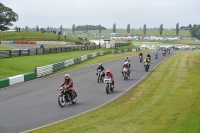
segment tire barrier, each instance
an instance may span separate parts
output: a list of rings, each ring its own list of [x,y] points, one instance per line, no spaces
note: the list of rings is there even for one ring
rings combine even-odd
[[[26,73],[24,74],[18,75],[11,77],[0,79],[0,88],[6,87],[12,85],[19,83],[24,82],[35,79],[36,77],[36,73],[34,72],[28,72],[30,73]]]
[[[75,64],[77,64],[83,61],[93,58],[98,56],[107,54],[107,51],[100,51],[102,52],[97,52],[90,54],[85,55],[75,58],[70,59],[60,62],[57,63],[44,66],[38,67],[35,69],[36,77],[38,78],[52,73],[53,72],[69,66]]]

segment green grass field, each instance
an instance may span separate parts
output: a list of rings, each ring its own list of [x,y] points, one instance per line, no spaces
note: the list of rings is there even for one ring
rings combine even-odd
[[[58,35],[51,33],[44,33],[33,31],[23,31],[19,32],[0,32],[0,41],[5,41],[20,40],[24,40],[39,41],[58,41],[58,39],[55,37]],[[59,40],[59,41],[63,41],[72,42],[77,41],[76,39],[71,37],[67,37],[65,41],[64,35],[63,37],[62,35],[60,39]]]
[[[74,132],[79,133],[122,133],[169,133],[200,133],[200,82],[199,84],[200,77],[199,75],[200,71],[200,52],[177,52],[175,55],[156,68],[149,76],[149,77],[125,95],[117,100],[98,109],[94,111],[53,125],[37,130],[30,132],[33,133],[70,133]]]
[[[176,33],[176,31],[174,30],[163,30],[163,35],[161,36],[167,36],[165,37],[172,36],[177,36]],[[160,30],[147,30],[146,35],[149,36],[160,36],[159,31]],[[180,30],[179,33],[178,37],[179,36],[186,37],[190,36],[190,34],[188,30]],[[130,33],[134,35],[143,35],[143,31],[141,30],[131,30]],[[125,34],[127,34],[127,30],[116,30],[116,33]],[[112,33],[112,30],[102,30],[102,34],[107,34]],[[99,33],[99,31],[97,30],[89,30],[88,33]],[[83,33],[83,31],[77,31],[74,33]],[[72,31],[67,31],[67,33],[72,33]]]

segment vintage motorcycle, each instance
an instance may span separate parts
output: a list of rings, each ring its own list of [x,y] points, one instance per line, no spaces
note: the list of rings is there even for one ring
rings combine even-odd
[[[123,74],[124,80],[127,80],[128,79],[129,71],[128,73],[128,68],[123,68]]]
[[[149,68],[149,63],[145,62],[144,67],[146,71],[147,72]]]
[[[70,103],[75,104],[76,103],[78,98],[77,91],[75,90],[72,92],[68,92],[70,91],[66,89],[67,87],[66,88],[63,86],[58,89],[60,92],[58,98],[58,104],[62,107],[64,107],[67,102],[72,102]]]
[[[104,79],[104,83],[106,84],[106,93],[108,94],[115,89],[114,88],[114,87],[112,83],[112,78],[110,76],[106,76]]]
[[[140,56],[139,57],[140,62],[142,62],[143,58],[144,57]]]

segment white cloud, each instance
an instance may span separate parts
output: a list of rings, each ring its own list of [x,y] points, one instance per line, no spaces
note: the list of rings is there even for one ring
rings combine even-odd
[[[200,18],[198,17],[200,10],[200,4],[199,0],[158,0],[108,0],[56,0],[58,1],[52,0],[0,0],[4,5],[13,9],[19,16],[19,21],[13,24],[22,27],[28,26],[31,27],[38,25],[41,27],[48,27],[46,26],[59,27],[61,24],[64,27],[70,27],[71,29],[72,24],[78,25],[82,25],[89,24],[96,25],[100,24],[108,28],[112,28],[112,27],[115,22],[118,28],[125,28],[129,22],[132,28],[137,28],[142,27],[145,23],[149,27],[158,27],[162,22],[165,28],[173,28],[178,21],[181,25],[185,25],[194,24],[200,22]]]

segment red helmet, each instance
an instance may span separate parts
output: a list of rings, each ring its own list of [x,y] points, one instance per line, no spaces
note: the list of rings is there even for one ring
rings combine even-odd
[[[109,68],[106,72],[108,75],[110,73],[110,69]]]

